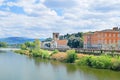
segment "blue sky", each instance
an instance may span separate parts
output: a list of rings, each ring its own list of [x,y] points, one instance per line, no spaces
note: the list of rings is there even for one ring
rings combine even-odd
[[[116,26],[120,27],[120,0],[0,0],[0,38],[7,37],[11,37],[15,36],[20,37],[39,38],[41,38],[52,37],[52,33],[54,32],[58,32],[61,34],[71,33],[80,32],[94,31],[99,30],[111,28]]]

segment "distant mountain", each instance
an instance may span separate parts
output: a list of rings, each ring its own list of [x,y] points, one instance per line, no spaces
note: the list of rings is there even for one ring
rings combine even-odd
[[[36,39],[27,38],[21,37],[9,37],[7,38],[0,38],[0,42],[5,42],[9,44],[20,44],[28,41],[32,42]],[[45,39],[40,39],[40,41],[43,41]]]

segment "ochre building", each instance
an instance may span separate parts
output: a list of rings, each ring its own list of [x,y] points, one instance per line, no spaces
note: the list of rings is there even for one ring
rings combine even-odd
[[[108,29],[100,31],[91,32],[85,33],[83,37],[84,39],[84,48],[88,48],[101,49],[120,49],[120,29],[117,27],[112,28],[114,29]]]

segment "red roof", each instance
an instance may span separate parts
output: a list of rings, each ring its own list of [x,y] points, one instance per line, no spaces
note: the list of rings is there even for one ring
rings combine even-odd
[[[57,44],[60,45],[67,45],[68,41],[66,40],[57,40]]]

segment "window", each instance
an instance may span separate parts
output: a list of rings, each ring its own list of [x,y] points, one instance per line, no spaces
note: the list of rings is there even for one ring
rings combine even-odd
[[[101,40],[98,40],[98,44],[102,43],[101,42]]]
[[[105,37],[107,37],[107,34],[105,32]]]
[[[120,33],[119,32],[118,37],[120,37]]]
[[[111,40],[109,40],[109,44],[111,44]]]
[[[115,37],[115,34],[113,34],[113,37]]]
[[[90,37],[91,36],[87,36],[88,40]]]
[[[102,35],[98,34],[98,38],[102,37],[100,36]]]
[[[120,40],[118,40],[118,46],[120,49]]]
[[[58,35],[56,33],[56,38],[58,38]]]
[[[107,40],[105,40],[105,44],[107,44]]]
[[[111,34],[109,34],[109,37],[111,37]]]
[[[113,43],[115,43],[115,40],[113,40]]]

